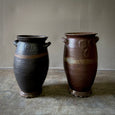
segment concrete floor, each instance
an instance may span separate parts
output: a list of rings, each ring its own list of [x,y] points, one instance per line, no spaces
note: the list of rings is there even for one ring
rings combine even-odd
[[[0,70],[0,115],[115,115],[115,71],[98,71],[96,77],[95,82],[92,88],[93,93],[90,97],[86,98],[81,98],[75,97],[69,94],[68,92],[68,88],[66,79],[65,74],[63,70],[50,70],[43,86],[43,90],[41,95],[39,97],[35,98],[28,99],[24,98],[19,95],[19,89],[16,82],[13,72],[14,71],[10,69],[8,70]]]

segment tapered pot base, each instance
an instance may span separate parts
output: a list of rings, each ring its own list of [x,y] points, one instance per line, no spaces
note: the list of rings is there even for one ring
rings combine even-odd
[[[92,91],[90,90],[87,92],[81,92],[71,89],[69,89],[69,92],[74,96],[83,98],[84,97],[89,97],[92,93]]]
[[[25,93],[27,92],[20,91],[20,95],[23,97],[27,98],[31,98],[38,97],[41,93],[41,91],[39,92]]]

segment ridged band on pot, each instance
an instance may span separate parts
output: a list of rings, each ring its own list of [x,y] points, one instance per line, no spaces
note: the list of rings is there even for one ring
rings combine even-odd
[[[87,93],[89,96],[90,93],[89,93],[93,84],[97,70],[97,52],[96,43],[99,39],[96,35],[96,33],[83,32],[79,32],[77,33],[66,33],[66,38],[64,38],[65,47],[64,48],[64,67],[68,82],[69,86],[71,89],[71,91],[77,92],[76,95],[79,94],[78,96],[82,97],[85,97]],[[82,92],[86,92],[86,93],[84,93]],[[81,92],[81,93],[77,93],[80,92]],[[79,95],[81,94],[81,96]]]
[[[21,91],[20,95],[24,97],[34,97],[40,94],[41,92],[42,86],[46,77],[49,65],[49,59],[47,47],[51,44],[50,42],[46,43],[45,44],[45,40],[48,38],[46,36],[38,35],[39,36],[35,35],[17,35],[18,39],[14,41],[14,45],[17,47],[16,50],[14,58],[14,71],[17,82],[21,90]]]
[[[15,54],[15,58],[16,57],[24,59],[34,59],[43,57],[47,55],[48,55],[47,51],[46,53],[43,53],[35,55],[19,55]]]
[[[77,59],[77,60],[71,57],[68,57],[64,58],[64,61],[68,63],[69,64],[95,64],[96,62],[96,60],[92,59]]]

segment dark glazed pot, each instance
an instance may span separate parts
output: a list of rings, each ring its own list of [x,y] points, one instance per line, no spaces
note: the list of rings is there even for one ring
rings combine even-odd
[[[91,92],[91,88],[93,84],[96,75],[97,69],[97,52],[96,43],[99,39],[96,35],[96,33],[84,32],[80,32],[76,33],[66,33],[66,38],[64,38],[65,45],[64,52],[64,67],[68,82],[70,89],[71,94],[75,96],[84,97],[90,96]]]
[[[18,35],[17,38],[18,39],[14,41],[14,45],[17,47],[16,50],[14,58],[14,71],[17,82],[21,90],[20,95],[28,98],[30,97],[34,97],[39,95],[40,94],[42,90],[42,86],[46,77],[49,65],[49,61],[47,47],[51,44],[50,42],[46,43],[45,42],[48,37],[47,36],[37,35]]]

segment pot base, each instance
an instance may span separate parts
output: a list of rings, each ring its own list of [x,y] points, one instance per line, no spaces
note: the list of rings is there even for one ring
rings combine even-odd
[[[87,92],[81,92],[71,89],[69,89],[70,93],[74,96],[83,98],[84,97],[89,97],[91,95],[92,91],[90,90]]]
[[[20,95],[23,97],[28,98],[32,98],[36,97],[40,95],[41,91],[39,92],[25,93],[27,92],[20,91]]]

